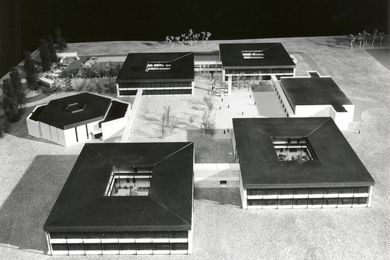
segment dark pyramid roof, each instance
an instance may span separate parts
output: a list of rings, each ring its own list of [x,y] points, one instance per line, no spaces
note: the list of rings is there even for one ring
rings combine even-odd
[[[224,68],[232,68],[243,69],[247,68],[252,69],[260,68],[285,67],[291,68],[295,67],[295,64],[281,43],[233,43],[229,44],[219,44],[220,53],[222,64]],[[264,55],[264,59],[244,59],[242,55],[242,50],[262,50]]]
[[[282,78],[280,84],[290,104],[295,112],[295,105],[332,105],[336,112],[347,112],[342,105],[348,105],[352,104],[350,101],[338,86],[332,78],[328,77],[315,78],[309,77],[299,78],[293,77],[295,78]]]
[[[187,230],[191,229],[192,217],[193,185],[193,143],[107,143],[103,144],[86,144],[83,149],[48,218],[44,226],[44,231],[154,231]],[[153,166],[151,185],[149,196],[145,197],[115,197],[103,196],[114,165],[146,165]]]
[[[89,93],[82,93],[52,100],[42,109],[38,111],[36,110],[32,115],[35,121],[39,121],[61,129],[67,129],[86,124],[90,122],[101,120],[103,119],[108,109],[111,102],[111,98],[106,98],[101,96]],[[78,112],[72,113],[70,109],[67,111],[66,107],[75,103],[74,109],[82,109]]]
[[[117,77],[116,82],[119,83],[140,83],[163,82],[171,82],[192,81],[194,78],[194,54],[187,52],[171,52],[167,53],[129,53]],[[171,66],[170,70],[164,71],[152,71],[146,72],[145,70],[148,62],[166,62],[172,65]]]
[[[331,118],[255,118],[233,119],[233,125],[243,184],[245,188],[314,187],[328,187],[364,185],[374,185],[374,180],[335,124]],[[273,146],[272,137],[306,137],[318,160],[311,160],[302,162],[292,161],[279,161]]]

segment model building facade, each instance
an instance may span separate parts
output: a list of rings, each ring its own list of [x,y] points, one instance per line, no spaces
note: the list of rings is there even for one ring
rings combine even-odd
[[[44,226],[47,238],[49,253],[53,255],[126,254],[188,254],[192,252],[193,208],[193,174],[194,152],[193,143],[107,143],[103,144],[86,144],[79,156],[70,175],[48,217]]]
[[[65,146],[69,146],[96,139],[106,139],[112,136],[123,128],[126,122],[126,114],[130,105],[124,102],[89,93],[83,93],[53,100],[45,105],[37,106],[30,115],[26,118],[28,133],[34,137],[46,139],[55,143]]]
[[[276,93],[283,105],[286,114],[290,117],[332,117],[338,127],[342,130],[347,130],[351,122],[353,122],[354,112],[355,107],[331,77],[321,77],[315,72],[308,72],[312,76],[304,77],[284,77],[279,82],[275,82]]]
[[[136,95],[138,90],[142,90],[142,95],[193,95],[194,87],[194,54],[186,52],[174,52],[170,53],[129,53],[116,79],[118,96],[127,96]]]
[[[241,172],[240,177],[240,185],[242,204],[243,209],[264,208],[330,208],[353,207],[365,207],[369,205],[374,184],[374,180],[335,124],[332,118],[261,118],[233,119],[234,136],[233,143],[236,158],[239,162]]]

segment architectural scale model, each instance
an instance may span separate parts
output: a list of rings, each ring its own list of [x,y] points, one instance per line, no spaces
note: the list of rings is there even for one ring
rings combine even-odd
[[[194,54],[192,53],[170,52],[172,53],[129,53],[116,80],[117,84],[118,96],[123,96],[136,95],[137,90],[143,90],[142,95],[193,95],[194,87]]]
[[[349,123],[353,122],[354,112],[354,106],[331,77],[320,77],[317,72],[308,72],[310,76],[308,77],[284,77],[279,80],[281,81],[275,81],[276,92],[283,105],[285,111],[289,117],[332,117],[338,127],[342,130],[348,130]]]
[[[85,144],[61,192],[44,225],[50,255],[125,254],[188,254],[192,253],[193,211],[193,179],[194,147],[193,143],[123,143]]]
[[[259,80],[264,79],[271,79],[271,76],[275,76],[278,79],[283,76],[294,76],[296,65],[281,43],[241,43],[239,44],[234,43],[230,44],[219,44],[220,58],[222,62],[222,66],[223,80],[228,83],[228,88],[231,89],[233,82],[242,78],[247,79]]]
[[[64,146],[69,146],[85,142],[89,140],[100,139],[104,140],[112,136],[119,131],[125,126],[126,120],[125,116],[130,104],[98,95],[85,92],[83,93],[52,100],[48,104],[37,106],[30,115],[26,118],[28,133],[34,137],[46,139]]]
[[[326,208],[365,207],[369,206],[374,184],[374,180],[331,118],[314,117],[312,118],[239,118],[233,119],[233,129],[234,133],[233,148],[240,165],[240,184],[242,208],[246,209],[263,208]]]

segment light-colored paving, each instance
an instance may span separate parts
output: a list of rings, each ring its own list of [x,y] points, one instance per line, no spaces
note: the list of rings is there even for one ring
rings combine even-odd
[[[252,93],[252,92],[247,89],[244,88],[240,89],[236,89],[232,91],[232,95],[223,97],[216,97],[215,107],[216,111],[215,110],[216,128],[219,129],[232,129],[232,119],[237,118],[258,117],[259,115]]]
[[[256,101],[256,105],[260,116],[267,117],[286,117],[286,115],[283,110],[280,102],[277,97],[277,96],[274,91],[270,92],[253,92],[254,100]]]

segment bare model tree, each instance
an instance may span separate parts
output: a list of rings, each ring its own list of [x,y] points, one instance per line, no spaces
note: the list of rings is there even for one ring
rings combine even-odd
[[[381,47],[382,43],[383,39],[384,39],[384,34],[385,36],[384,32],[379,32],[378,34],[380,42],[379,46],[380,45]]]
[[[357,38],[359,45],[359,47],[360,49],[363,43],[363,34],[362,33],[358,33],[358,38]]]
[[[210,110],[206,111],[208,110],[204,111],[202,117],[201,126],[204,130],[205,135],[206,134],[208,133],[212,134],[212,129],[214,129],[215,125],[215,119],[212,115],[212,113]]]
[[[351,51],[352,51],[354,44],[354,43],[356,39],[354,35],[352,34],[349,35],[350,43],[350,47]]]
[[[372,46],[374,46],[374,43],[375,41],[378,37],[378,31],[376,28],[373,32],[372,37]]]

